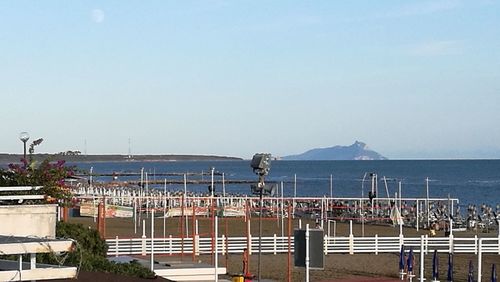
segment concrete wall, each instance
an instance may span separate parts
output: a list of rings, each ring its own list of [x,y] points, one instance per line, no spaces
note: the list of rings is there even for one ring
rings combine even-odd
[[[57,216],[57,205],[8,205],[4,206],[0,206],[0,235],[13,236],[23,236],[40,237],[55,238],[55,231]]]

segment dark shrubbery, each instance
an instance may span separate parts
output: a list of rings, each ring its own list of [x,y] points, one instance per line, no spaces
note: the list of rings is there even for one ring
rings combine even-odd
[[[154,278],[156,274],[135,261],[131,263],[117,263],[111,262],[106,259],[107,246],[104,240],[102,240],[96,230],[86,228],[81,224],[74,224],[59,222],[56,229],[56,236],[59,238],[70,238],[77,241],[77,246],[76,250],[61,258],[52,254],[43,254],[38,256],[37,261],[44,263],[57,264],[61,263],[67,266],[73,266],[80,267],[81,270],[90,271],[96,271],[145,278]]]

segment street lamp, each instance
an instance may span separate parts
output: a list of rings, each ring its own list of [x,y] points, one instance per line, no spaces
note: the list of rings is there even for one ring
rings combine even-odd
[[[19,139],[23,142],[24,146],[24,154],[23,154],[25,161],[26,159],[26,144],[30,137],[28,133],[26,132],[21,132],[19,135]]]
[[[261,281],[261,249],[262,227],[263,199],[263,195],[273,195],[276,188],[276,185],[265,185],[264,178],[270,172],[270,168],[271,154],[265,154],[261,153],[259,154],[255,154],[251,162],[251,166],[253,170],[259,177],[259,181],[256,185],[252,185],[251,188],[253,194],[259,195],[260,202],[259,221],[259,243],[258,266],[258,281]]]

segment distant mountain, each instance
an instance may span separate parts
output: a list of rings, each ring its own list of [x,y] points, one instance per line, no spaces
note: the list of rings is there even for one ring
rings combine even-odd
[[[349,146],[337,146],[326,148],[319,148],[313,149],[301,154],[282,157],[283,160],[384,160],[388,159],[378,153],[368,148],[366,144],[362,142],[356,141],[355,143]]]

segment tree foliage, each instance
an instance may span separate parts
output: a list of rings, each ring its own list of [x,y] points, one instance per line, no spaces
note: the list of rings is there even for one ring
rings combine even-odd
[[[77,245],[76,250],[67,254],[63,261],[59,257],[52,254],[46,254],[38,255],[37,261],[52,264],[57,264],[62,263],[67,266],[76,266],[85,271],[96,271],[145,278],[154,278],[156,274],[135,261],[128,263],[115,263],[107,260],[106,256],[107,250],[106,242],[100,238],[98,232],[94,229],[85,228],[82,224],[75,224],[59,222],[56,229],[56,236],[60,238],[70,238],[77,241]]]

